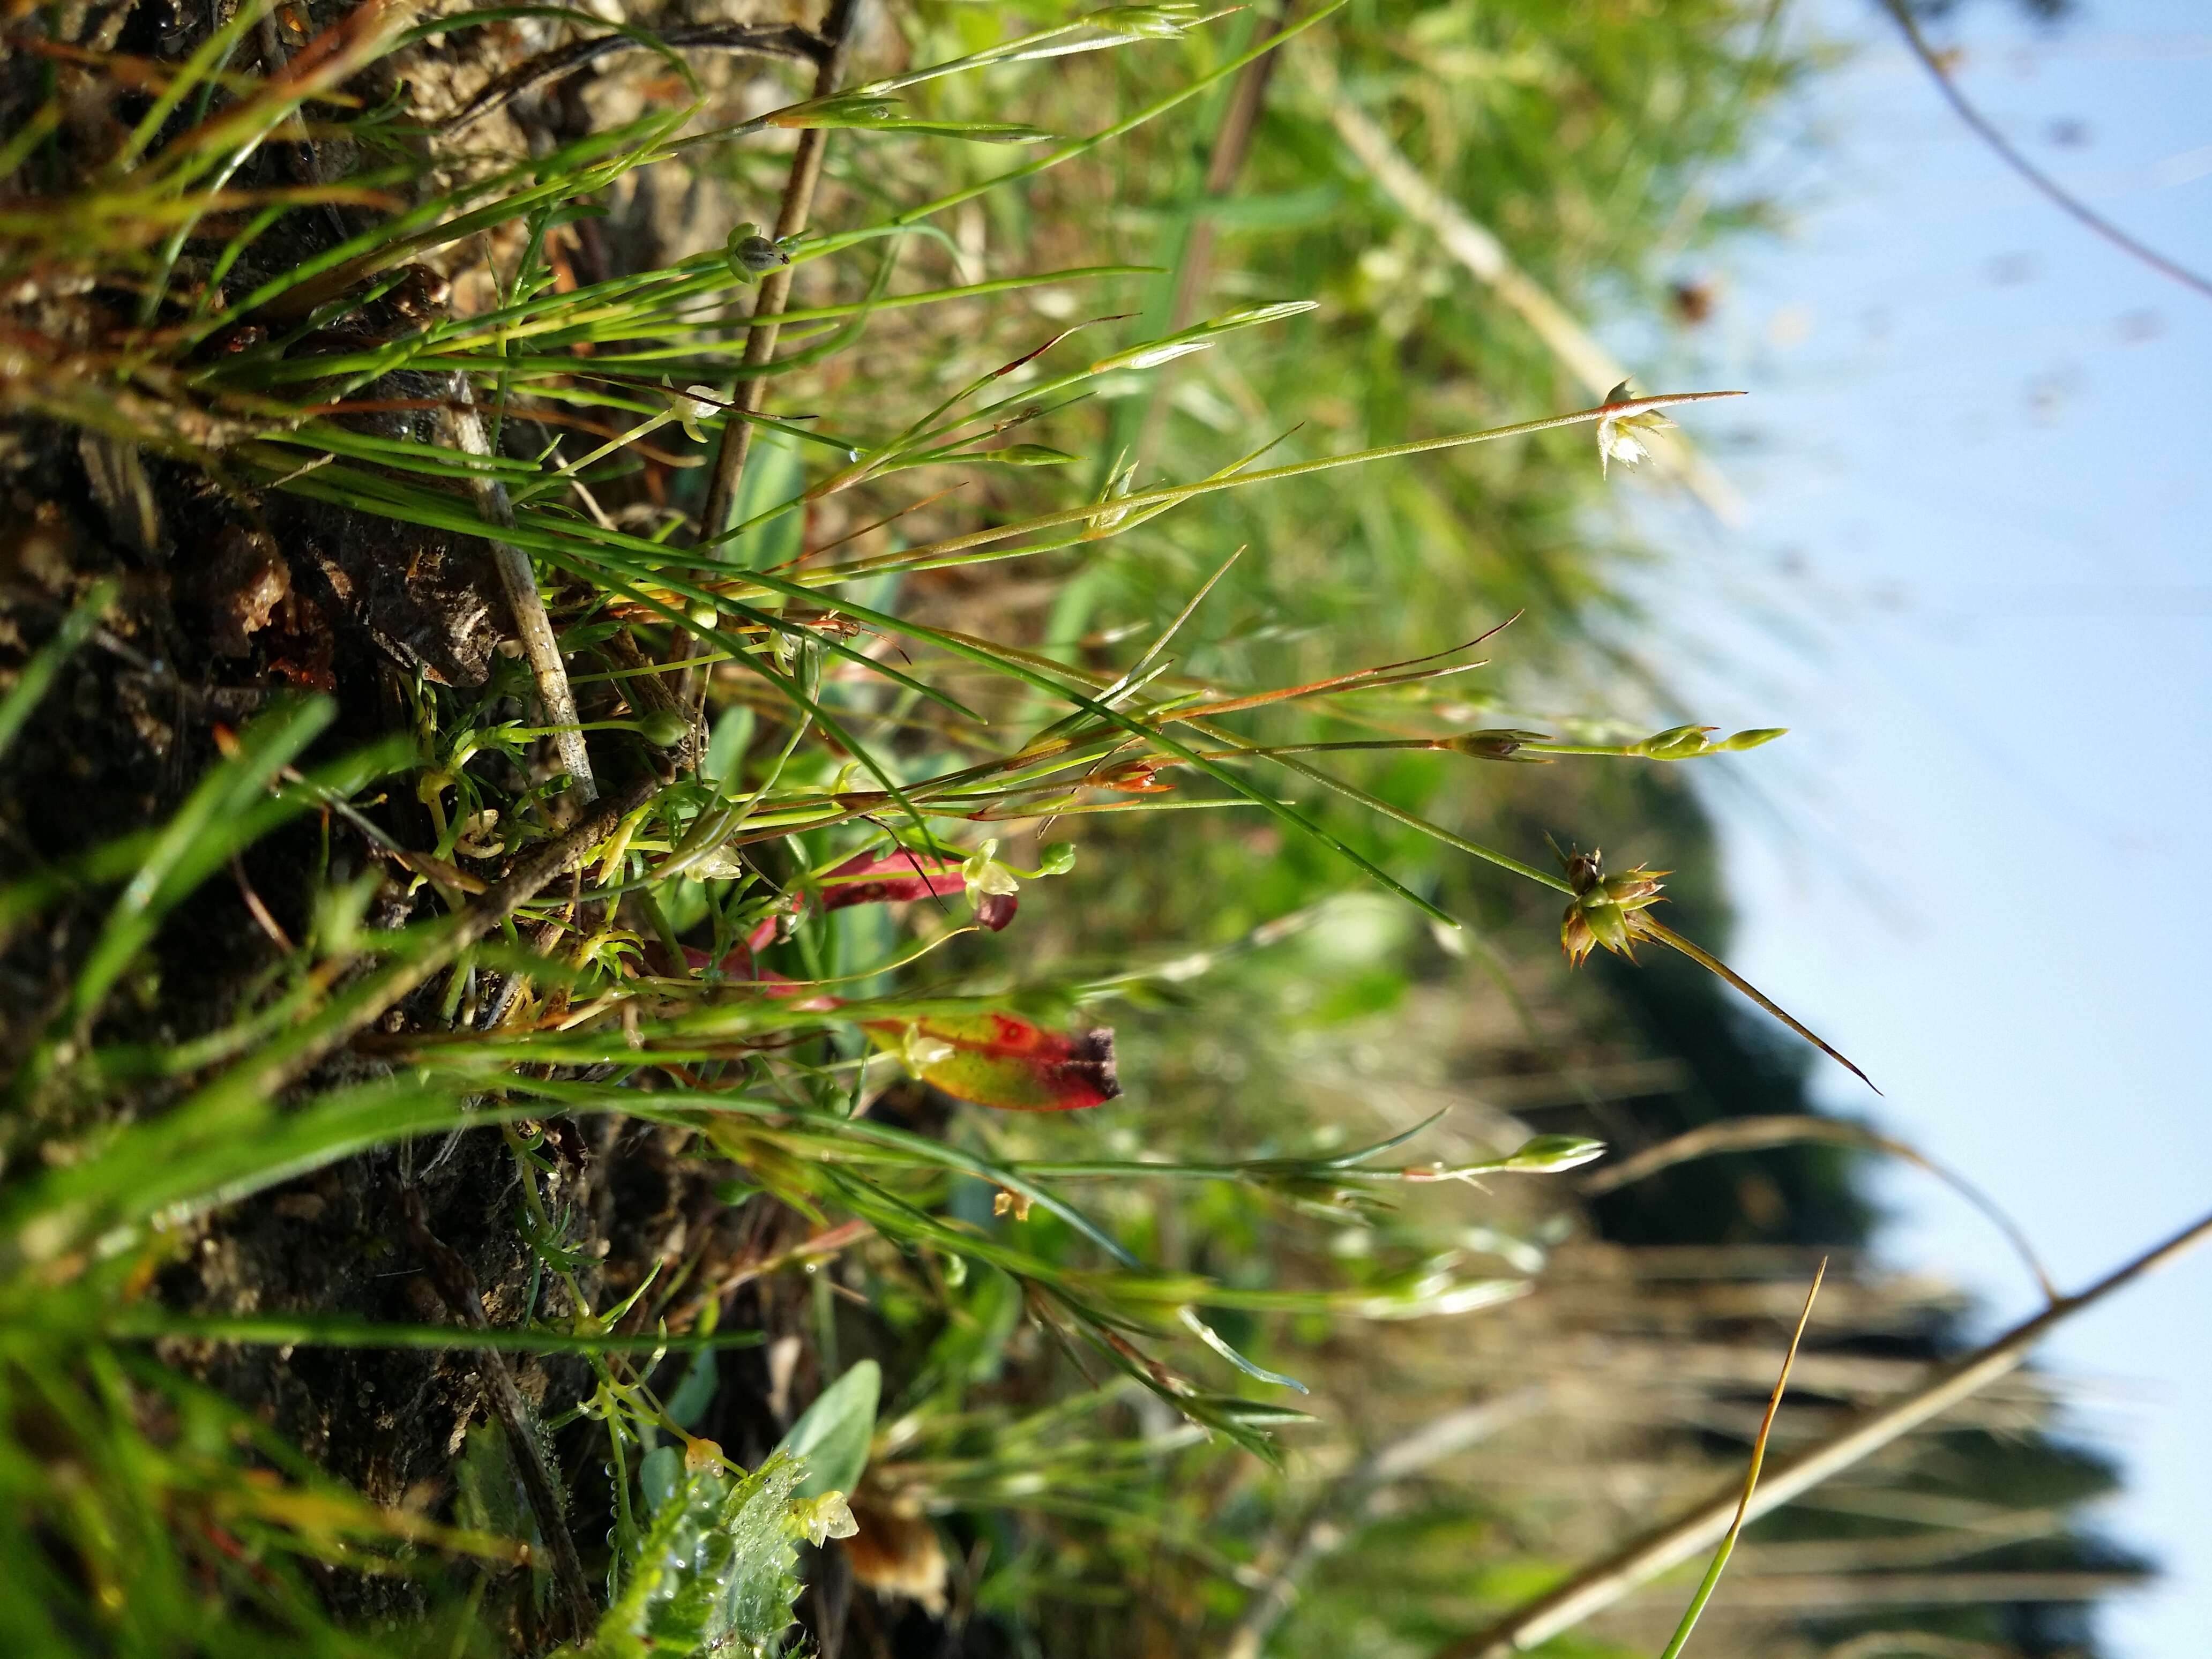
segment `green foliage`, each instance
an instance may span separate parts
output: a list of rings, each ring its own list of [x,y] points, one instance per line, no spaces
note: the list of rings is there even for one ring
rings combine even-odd
[[[801,1462],[806,1473],[793,1491],[793,1497],[815,1499],[832,1492],[849,1494],[857,1489],[867,1462],[881,1387],[881,1369],[873,1359],[858,1362],[823,1392],[788,1431],[778,1449]]]
[[[765,1659],[793,1620],[792,1604],[798,1592],[793,1500],[805,1467],[795,1458],[781,1455],[736,1480],[708,1472],[684,1474],[660,1498],[650,1523],[623,1565],[623,1586],[611,1603],[586,1650],[629,1659],[650,1654],[700,1655],[726,1650]]]

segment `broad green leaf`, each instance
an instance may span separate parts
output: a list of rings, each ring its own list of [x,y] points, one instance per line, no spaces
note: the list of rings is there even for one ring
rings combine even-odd
[[[777,1450],[804,1461],[805,1474],[794,1490],[797,1498],[813,1498],[830,1492],[853,1492],[866,1468],[880,1396],[881,1373],[876,1360],[865,1359],[848,1369],[819,1396],[787,1431]]]
[[[801,1471],[798,1462],[781,1452],[736,1482],[708,1472],[684,1475],[665,1492],[633,1560],[623,1591],[604,1615],[588,1648],[562,1650],[568,1656],[587,1651],[596,1659],[643,1659],[712,1653],[763,1656],[771,1654],[793,1621],[793,1603],[799,1590],[790,1503]]]

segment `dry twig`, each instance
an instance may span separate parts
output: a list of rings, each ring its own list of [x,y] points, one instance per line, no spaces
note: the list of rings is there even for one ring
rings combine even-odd
[[[2212,1237],[2210,1215],[2134,1258],[2081,1292],[2057,1302],[1974,1352],[1942,1369],[1923,1387],[1902,1399],[1861,1413],[1830,1437],[1778,1463],[1744,1508],[1744,1522],[1756,1520],[1891,1443],[2020,1366],[2039,1340],[2051,1330],[2145,1275],[2167,1266]],[[1725,1535],[1741,1498],[1735,1483],[1697,1507],[1653,1528],[1476,1634],[1443,1649],[1437,1659],[1497,1659],[1539,1644],[1618,1602],[1658,1575]]]
[[[724,428],[701,524],[702,538],[709,539],[726,532],[752,439],[751,416],[759,411],[766,381],[758,372],[773,356],[793,278],[788,266],[771,270],[763,276],[750,319],[742,374],[735,382],[729,417]],[[778,241],[799,235],[807,227],[821,173],[830,131],[811,126],[800,131],[773,233]],[[823,98],[835,92],[848,65],[866,0],[836,0],[823,30],[830,49],[818,70],[812,97]]]
[[[1942,94],[1961,120],[2009,167],[2064,211],[2113,246],[2165,276],[2211,298],[2212,281],[2134,238],[2065,190],[2033,162],[1959,91],[1942,58],[1930,48],[1908,8],[1899,0],[1882,0],[1885,7],[1899,27],[1911,52],[1935,80]]]

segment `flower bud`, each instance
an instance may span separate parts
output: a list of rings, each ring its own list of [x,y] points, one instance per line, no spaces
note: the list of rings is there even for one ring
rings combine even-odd
[[[841,128],[873,125],[892,119],[898,106],[894,100],[861,90],[817,97],[773,112],[763,118],[767,125],[788,128]]]
[[[1318,308],[1319,302],[1312,300],[1299,300],[1249,307],[1211,319],[1204,325],[1208,331],[1221,331],[1266,324],[1311,312]]]
[[[1706,752],[1710,746],[1705,734],[1716,728],[1693,725],[1676,727],[1653,735],[1632,746],[1632,751],[1647,758],[1672,761],[1693,757]]]
[[[1212,343],[1208,339],[1184,337],[1158,341],[1101,359],[1091,366],[1091,374],[1103,374],[1115,369],[1135,370],[1155,367],[1185,356],[1209,349]]]
[[[718,1470],[726,1462],[721,1447],[714,1441],[686,1437],[684,1450],[684,1466],[688,1474]]]
[[[1164,763],[1147,758],[1125,762],[1099,772],[1086,781],[1092,786],[1121,793],[1164,793],[1170,791],[1174,786],[1158,778],[1157,774]]]
[[[1073,843],[1063,842],[1048,845],[1042,849],[1037,873],[1041,877],[1064,875],[1073,869],[1078,850]]]
[[[1786,734],[1788,728],[1754,728],[1739,732],[1714,745],[1717,749],[1733,751],[1741,751],[1757,747]]]
[[[1169,3],[1151,5],[1111,5],[1085,15],[1079,20],[1083,25],[1133,39],[1171,39],[1179,36],[1199,16],[1197,5]]]

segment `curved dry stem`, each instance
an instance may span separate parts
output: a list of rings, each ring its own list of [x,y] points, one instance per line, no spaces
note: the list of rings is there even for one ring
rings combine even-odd
[[[1594,1197],[1616,1190],[1680,1164],[1705,1157],[1809,1141],[1821,1141],[1858,1147],[1899,1158],[1942,1181],[1990,1220],[2004,1235],[2050,1303],[2056,1304],[2062,1297],[2022,1228],[1991,1198],[1957,1172],[1905,1142],[1858,1123],[1814,1116],[1772,1115],[1729,1120],[1688,1131],[1595,1174],[1582,1184],[1583,1194]]]
[[[1732,1522],[1719,1544],[1705,1576],[1661,1658],[1677,1659],[1716,1589],[1743,1528],[1758,1483],[1765,1454],[1793,1365],[1828,1265],[1824,1257],[1815,1273],[1753,1444],[1741,1495]]]

